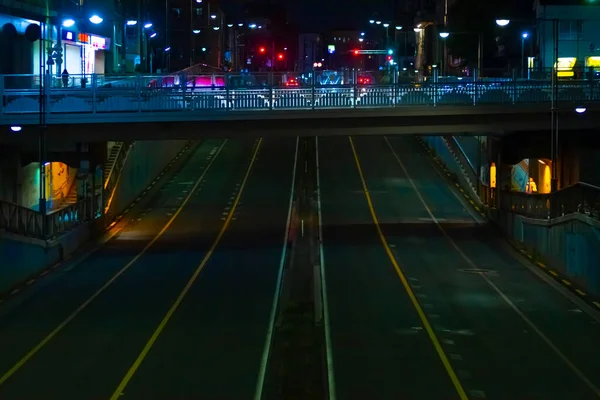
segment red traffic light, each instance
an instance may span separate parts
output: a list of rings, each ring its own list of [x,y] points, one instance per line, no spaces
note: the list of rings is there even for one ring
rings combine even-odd
[[[390,61],[392,60],[392,56],[387,56],[387,60]]]
[[[281,53],[279,53],[277,57],[279,60],[283,60],[284,59],[284,55]]]
[[[260,47],[259,50],[260,53],[265,53],[266,50],[265,47]]]
[[[353,51],[354,56],[355,55],[359,55],[359,49],[358,51],[357,49]]]

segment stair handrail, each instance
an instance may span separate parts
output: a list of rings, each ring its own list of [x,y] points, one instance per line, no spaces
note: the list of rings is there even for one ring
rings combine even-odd
[[[106,214],[110,207],[116,189],[121,176],[122,171],[134,142],[121,142],[120,148],[112,165],[109,173],[104,182],[104,214]]]
[[[456,136],[453,136],[451,137],[454,143],[455,144],[465,160],[472,170],[476,173],[476,169],[471,162],[469,158],[463,148],[455,137]]]

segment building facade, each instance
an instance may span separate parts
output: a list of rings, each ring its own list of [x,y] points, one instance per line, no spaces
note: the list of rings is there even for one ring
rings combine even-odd
[[[600,70],[600,7],[596,4],[590,3],[583,0],[537,0],[534,5],[536,16],[537,45],[536,58],[537,63],[536,67],[542,69],[551,69],[555,63],[554,56],[555,45],[558,45],[558,75],[565,78],[578,77],[587,70]],[[555,27],[559,28],[555,34]]]
[[[169,20],[166,32],[167,44],[170,48],[168,56],[169,60],[168,67],[171,71],[181,70],[191,65],[201,63],[220,68],[225,61],[226,45],[225,38],[227,27],[224,14],[220,8],[219,2],[215,0],[170,0],[169,5]]]

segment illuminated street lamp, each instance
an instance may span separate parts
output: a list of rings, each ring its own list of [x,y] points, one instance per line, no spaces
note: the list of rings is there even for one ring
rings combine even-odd
[[[498,19],[495,21],[498,26],[503,27],[507,26],[510,22],[510,20],[506,19]]]
[[[439,36],[444,39],[449,37],[450,33],[448,32],[439,32]]]
[[[72,19],[67,19],[63,21],[62,26],[68,28],[72,27],[75,23],[76,22]]]
[[[398,30],[402,30],[402,26],[398,26],[400,25],[394,27],[396,28],[394,29]]]
[[[100,17],[100,16],[93,14],[89,19],[90,22],[97,25],[103,22],[103,18]]]
[[[144,28],[147,29],[151,28],[154,25],[150,22],[148,22],[144,24]]]
[[[126,20],[126,25],[129,26],[133,26],[137,25],[138,22],[135,20],[128,20],[127,22]]]

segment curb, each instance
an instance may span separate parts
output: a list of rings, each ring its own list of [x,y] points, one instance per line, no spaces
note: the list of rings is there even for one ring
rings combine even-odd
[[[198,142],[190,141],[183,148],[155,178],[136,198],[124,211],[113,218],[111,223],[96,231],[95,237],[107,232],[118,224],[134,207],[140,203],[151,190],[184,154],[190,150]],[[16,295],[39,280],[52,272],[59,270],[65,263],[73,258],[77,255],[81,256],[76,249],[74,252],[51,266],[45,267],[23,281],[19,282],[0,294],[0,305]],[[88,255],[99,249],[102,245],[101,245],[83,253],[83,254]],[[91,240],[95,240],[92,236]]]
[[[600,311],[600,299],[590,295],[585,290],[571,282],[568,278],[557,271],[549,267],[543,262],[539,260],[539,256],[527,250],[521,242],[510,238],[503,233],[504,239],[518,252],[526,258],[532,264],[543,271],[555,281],[592,307]],[[461,186],[461,185],[452,179],[452,174],[444,163],[427,144],[423,139],[417,136],[417,141],[422,145],[427,152],[430,158],[434,160],[436,165],[445,175],[457,188],[463,196],[483,218],[489,219],[485,213],[473,200]]]

